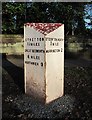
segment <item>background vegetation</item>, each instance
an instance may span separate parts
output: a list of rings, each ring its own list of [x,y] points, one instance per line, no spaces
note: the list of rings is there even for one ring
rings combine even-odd
[[[77,2],[76,4],[73,2],[54,2],[48,3],[44,2],[38,3],[40,2],[35,3],[37,2],[3,2],[2,5],[2,33],[5,34],[23,34],[23,29],[24,23],[29,22],[47,22],[45,23],[52,22],[59,22],[64,24],[65,26],[65,35],[69,35],[70,34],[74,35],[74,34],[78,35],[86,33],[85,35],[92,35],[92,12],[91,14],[92,9],[92,5],[91,3],[87,3]],[[85,19],[90,19],[90,22],[85,21]],[[90,29],[87,28],[86,26],[90,27]],[[85,27],[85,23],[86,25]]]
[[[65,53],[68,55],[66,56],[71,56],[71,53],[67,54],[67,51],[75,53],[76,51],[78,54],[78,55],[83,52],[89,56],[92,56],[91,54],[92,52],[92,18],[92,5],[91,3],[81,2],[76,2],[76,4],[73,2],[53,2],[49,3],[43,2],[20,2],[3,2],[2,5],[2,34],[3,34],[2,38],[3,48],[3,52],[8,53],[14,53],[14,51],[18,51],[22,53],[23,53],[23,41],[24,27],[24,23],[31,22],[45,22],[47,23],[52,22],[54,23],[59,22],[64,24],[65,28],[64,27],[65,37]],[[14,44],[20,41],[22,43]]]

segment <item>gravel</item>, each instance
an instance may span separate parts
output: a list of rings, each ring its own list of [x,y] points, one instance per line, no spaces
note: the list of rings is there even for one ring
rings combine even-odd
[[[79,66],[73,67],[65,67],[65,79],[64,77],[65,83],[64,87],[65,91],[64,96],[61,97],[50,103],[45,105],[39,102],[31,96],[27,96],[23,91],[21,88],[20,84],[18,84],[17,80],[19,80],[19,76],[17,72],[17,71],[21,69],[18,66],[17,69],[13,68],[16,66],[8,66],[9,71],[7,71],[6,67],[3,64],[2,79],[2,102],[3,102],[2,107],[2,112],[3,112],[2,116],[2,120],[12,119],[21,120],[28,120],[32,118],[61,118],[65,120],[75,119],[88,120],[92,120],[91,112],[92,110],[92,80],[92,68],[90,67],[83,67]],[[23,70],[22,73],[21,72],[20,76],[23,76],[24,75]],[[15,74],[13,78],[12,73]],[[15,72],[13,71],[14,69],[15,69]],[[10,70],[11,72],[11,74],[9,72]],[[15,76],[15,80],[14,78]]]

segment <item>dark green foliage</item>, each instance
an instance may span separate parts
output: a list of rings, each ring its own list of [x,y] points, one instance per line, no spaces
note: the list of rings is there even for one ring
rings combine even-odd
[[[83,17],[85,15],[84,10],[84,3],[79,3],[77,2],[76,4],[72,2],[53,2],[49,3],[43,2],[32,2],[34,3],[28,2],[10,2],[4,2],[6,3],[2,3],[2,14],[3,12],[2,19],[2,32],[5,33],[16,33],[23,34],[23,29],[24,23],[29,22],[47,22],[45,23],[52,22],[59,22],[64,24],[65,26],[65,35],[70,34],[84,34],[85,30],[86,30],[85,23]]]
[[[17,33],[15,34],[19,33],[23,33],[23,27],[25,20],[25,15],[24,10],[25,12],[25,7],[24,3],[13,3],[8,2],[6,3],[2,3],[2,33],[9,33],[7,34],[12,33]]]

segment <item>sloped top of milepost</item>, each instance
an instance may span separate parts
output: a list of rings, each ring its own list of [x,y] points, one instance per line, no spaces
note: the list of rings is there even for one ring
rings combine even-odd
[[[63,25],[60,23],[26,23],[25,26],[33,27],[35,29],[41,33],[45,35],[46,35],[51,32],[55,30],[61,26]]]

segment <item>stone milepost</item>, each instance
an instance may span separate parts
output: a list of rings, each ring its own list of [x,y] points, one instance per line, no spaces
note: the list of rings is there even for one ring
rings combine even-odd
[[[25,93],[32,96],[41,101],[45,103],[48,103],[62,96],[64,92],[64,24],[58,23],[26,23],[24,26],[24,60],[25,78]]]

